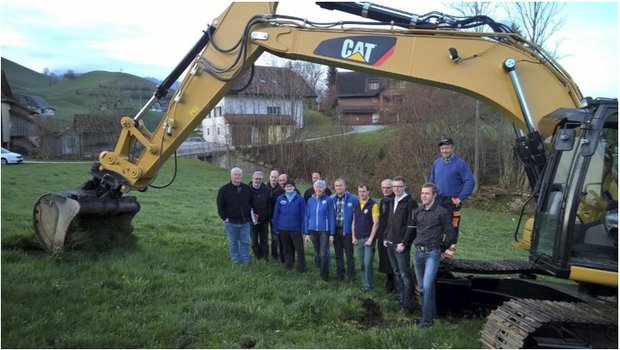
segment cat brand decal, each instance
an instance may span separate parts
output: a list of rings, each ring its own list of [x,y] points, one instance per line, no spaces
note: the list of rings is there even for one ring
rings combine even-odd
[[[350,36],[322,41],[314,51],[314,54],[324,56],[358,62],[375,66],[379,66],[393,54],[396,41],[396,37],[372,36]]]

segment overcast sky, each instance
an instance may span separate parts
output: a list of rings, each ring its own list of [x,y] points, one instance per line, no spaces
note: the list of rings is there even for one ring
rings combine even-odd
[[[151,0],[109,0],[103,1],[47,0],[0,0],[0,50],[3,57],[41,73],[45,68],[61,74],[70,69],[78,73],[88,72],[93,70],[120,71],[144,77],[165,78],[200,36],[209,23],[229,5],[226,1],[177,0],[161,4]],[[608,2],[568,2],[564,9],[566,23],[556,37],[561,43],[559,47],[560,62],[577,83],[585,96],[618,97],[618,1]],[[358,17],[321,9],[311,1],[303,0],[279,2],[278,13],[307,18],[316,21],[350,20]],[[372,1],[416,14],[422,14],[435,10],[448,12],[441,2],[419,0],[408,2],[392,0]],[[496,20],[508,23],[505,17],[498,13]]]

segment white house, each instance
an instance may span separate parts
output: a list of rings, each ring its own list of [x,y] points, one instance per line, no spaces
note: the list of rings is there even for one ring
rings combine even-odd
[[[316,97],[313,90],[298,74],[287,68],[256,66],[252,79],[248,86],[241,91],[236,91],[248,83],[249,74],[236,83],[234,88],[217,105],[205,118],[202,122],[202,130],[204,139],[208,142],[238,146],[260,145],[278,142],[290,136],[294,130],[303,127],[303,99]]]

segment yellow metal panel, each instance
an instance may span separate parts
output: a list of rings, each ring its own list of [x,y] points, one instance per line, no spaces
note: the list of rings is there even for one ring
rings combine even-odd
[[[616,272],[593,269],[583,267],[573,266],[569,277],[572,280],[580,282],[585,282],[616,287],[618,286],[618,273]]]
[[[339,30],[335,29],[316,29],[257,26],[255,30],[268,33],[268,40],[255,40],[256,44],[264,46],[266,50],[282,57],[310,61],[373,73],[393,78],[441,87],[461,92],[487,102],[502,111],[511,122],[526,130],[523,114],[508,73],[504,71],[503,64],[506,59],[513,58],[517,63],[517,72],[535,123],[538,127],[541,118],[561,107],[574,108],[578,106],[581,95],[572,80],[560,76],[557,71],[546,62],[542,62],[531,50],[507,39],[506,43],[489,40],[484,33],[472,33],[420,30],[403,31],[356,29]],[[378,63],[372,64],[355,59],[358,56],[339,57],[317,54],[314,50],[326,40],[365,38],[370,37],[396,38],[396,43],[391,53]],[[465,58],[457,63],[452,62],[448,54],[450,48],[456,48],[461,56]],[[544,136],[548,136],[552,130],[540,130]]]

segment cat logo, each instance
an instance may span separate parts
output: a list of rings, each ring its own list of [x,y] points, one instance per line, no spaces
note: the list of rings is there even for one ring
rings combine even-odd
[[[376,66],[380,66],[384,62],[393,54],[396,41],[396,37],[374,36],[351,36],[327,40],[320,43],[314,51],[314,54],[324,56]]]

